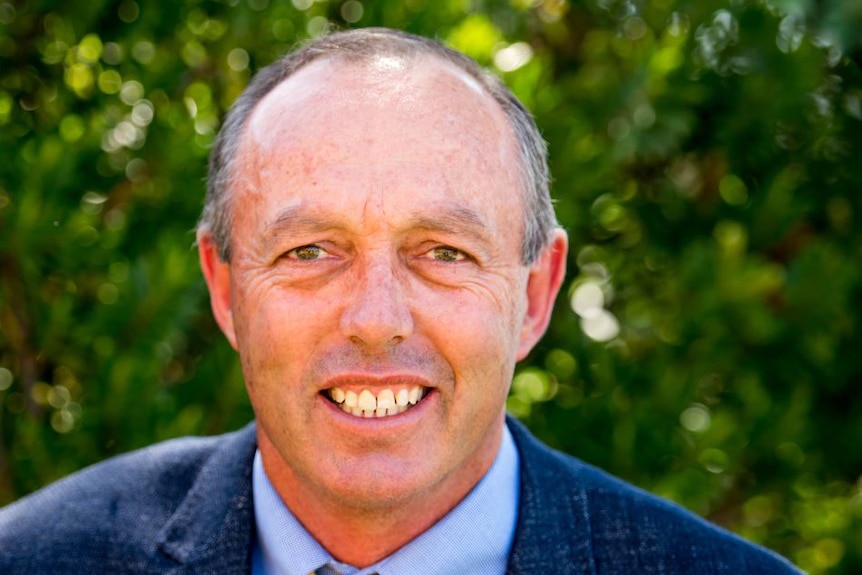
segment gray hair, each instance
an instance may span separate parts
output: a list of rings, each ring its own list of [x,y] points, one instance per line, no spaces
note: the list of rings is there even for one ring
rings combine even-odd
[[[454,65],[474,78],[501,107],[516,137],[525,199],[525,227],[521,251],[523,264],[532,264],[550,240],[552,232],[557,224],[549,193],[549,172],[547,162],[547,147],[531,115],[499,78],[481,67],[472,59],[433,40],[401,31],[381,28],[364,28],[333,33],[314,40],[259,71],[230,109],[210,153],[207,191],[198,229],[211,234],[222,261],[230,262],[232,210],[230,203],[230,189],[237,169],[235,165],[247,121],[256,105],[270,92],[299,69],[319,59],[336,57],[352,61],[361,61],[380,56],[414,57],[424,55],[436,57]]]

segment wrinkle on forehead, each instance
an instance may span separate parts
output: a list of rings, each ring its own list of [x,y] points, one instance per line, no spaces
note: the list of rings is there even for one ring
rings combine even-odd
[[[350,173],[384,175],[393,169],[391,176],[378,178],[376,191],[354,188],[368,199],[390,189],[389,182],[404,184],[412,180],[427,185],[431,177],[441,189],[451,189],[470,195],[491,180],[499,182],[502,175],[508,182],[504,189],[497,189],[499,203],[511,207],[518,228],[522,228],[523,192],[517,143],[512,129],[499,104],[466,73],[439,58],[427,57],[381,57],[359,62],[328,58],[310,63],[280,84],[258,104],[249,119],[240,149],[237,175],[242,178],[237,190],[259,197],[275,192],[290,194],[291,186],[316,186],[321,193],[341,192],[358,181]]]
[[[302,138],[312,126],[319,126],[337,118],[345,124],[367,123],[367,133],[373,134],[382,120],[409,125],[429,121],[454,125],[461,136],[467,138],[472,135],[487,147],[490,142],[498,143],[501,152],[515,152],[515,137],[499,104],[468,74],[453,65],[432,56],[379,56],[360,63],[331,58],[315,61],[299,70],[266,95],[251,114],[245,136],[248,143],[262,151],[280,147]],[[459,107],[450,104],[458,95]],[[465,90],[474,97],[463,98]],[[328,131],[321,136],[338,135]]]

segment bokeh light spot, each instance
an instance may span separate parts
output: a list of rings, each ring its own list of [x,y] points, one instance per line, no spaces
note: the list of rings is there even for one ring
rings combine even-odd
[[[109,282],[105,282],[98,289],[97,296],[100,302],[104,304],[109,305],[116,303],[119,295],[119,291],[115,285]]]
[[[155,110],[153,104],[148,100],[142,99],[135,103],[131,115],[131,119],[134,124],[140,127],[144,127],[150,124],[153,119]]]
[[[589,338],[599,342],[606,342],[611,340],[618,336],[620,331],[619,321],[611,312],[601,309],[595,316],[587,317],[582,317],[580,324],[583,331]]]
[[[69,433],[74,427],[74,423],[75,423],[73,415],[68,410],[62,409],[53,413],[51,419],[51,427],[57,432],[62,434]]]
[[[115,94],[119,92],[122,86],[122,77],[116,70],[105,70],[99,74],[97,84],[100,90],[101,91],[106,94]]]
[[[329,31],[331,24],[329,20],[322,16],[315,16],[309,20],[306,26],[306,30],[311,37],[321,36]]]
[[[82,62],[91,64],[96,62],[101,58],[103,47],[101,39],[96,34],[87,34],[81,41],[78,47],[77,55],[79,60]]]
[[[139,17],[140,11],[138,4],[132,0],[125,0],[119,5],[117,13],[120,20],[126,23],[132,23]]]
[[[711,423],[711,419],[709,411],[704,405],[698,404],[694,404],[683,411],[680,416],[680,421],[683,427],[690,431],[700,433],[707,431]]]
[[[13,382],[14,378],[12,372],[8,369],[4,367],[0,367],[0,391],[4,391],[10,388]]]
[[[587,281],[578,286],[573,292],[570,300],[571,306],[574,312],[583,318],[591,318],[599,316],[602,313],[605,301],[604,293],[601,287],[596,283],[591,281]]]
[[[737,206],[744,205],[748,200],[748,191],[744,182],[738,177],[732,174],[727,174],[721,180],[719,186],[719,192],[723,200],[730,205]]]
[[[247,69],[249,64],[249,55],[247,51],[241,48],[234,48],[228,53],[227,61],[230,68],[235,71],[242,71]]]
[[[122,83],[120,91],[120,99],[126,104],[131,106],[138,102],[144,96],[144,87],[140,82],[133,80]]]
[[[345,21],[349,23],[356,23],[361,19],[364,13],[364,8],[361,2],[354,0],[349,0],[341,6],[340,14]]]
[[[700,463],[704,466],[707,471],[716,474],[723,473],[729,464],[729,456],[723,451],[716,448],[709,448],[702,451],[698,459]]]
[[[106,64],[113,65],[119,65],[123,60],[123,48],[120,44],[113,42],[108,42],[104,44],[102,55],[102,59]]]
[[[510,72],[518,69],[529,63],[533,56],[533,51],[531,46],[525,42],[516,42],[506,47],[496,51],[493,58],[494,64],[497,68],[503,72]]]
[[[207,62],[207,55],[206,48],[201,43],[196,40],[191,40],[185,44],[181,52],[183,61],[190,67],[201,67]]]
[[[80,140],[83,136],[85,132],[85,125],[82,119],[78,116],[74,114],[69,114],[61,120],[59,128],[60,134],[63,140],[67,143],[74,143]]]
[[[65,72],[64,79],[66,84],[79,96],[84,97],[88,95],[92,88],[94,83],[93,72],[91,68],[86,64],[76,63],[68,67]]]
[[[139,62],[143,64],[148,64],[152,62],[155,57],[156,50],[154,44],[149,41],[140,41],[135,44],[132,49],[132,56]]]
[[[552,372],[561,380],[570,379],[575,373],[577,369],[577,361],[569,352],[559,349],[553,349],[546,355],[545,364],[548,370]]]

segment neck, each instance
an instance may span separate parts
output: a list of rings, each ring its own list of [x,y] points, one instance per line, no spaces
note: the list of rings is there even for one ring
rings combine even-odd
[[[337,560],[361,569],[384,559],[429,529],[459,503],[481,479],[491,466],[498,451],[502,435],[502,426],[490,439],[495,447],[490,454],[445,477],[436,484],[418,493],[390,498],[385,501],[357,501],[326,492],[299,477],[278,453],[276,449],[259,426],[258,441],[265,472],[270,481],[284,503],[310,534]]]

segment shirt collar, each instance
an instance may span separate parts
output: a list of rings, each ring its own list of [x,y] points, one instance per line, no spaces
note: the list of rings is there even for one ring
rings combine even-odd
[[[519,482],[519,456],[508,427],[504,427],[503,439],[495,460],[488,472],[463,500],[436,524],[387,558],[363,570],[335,562],[329,553],[311,536],[283,503],[265,473],[259,451],[255,456],[253,470],[253,494],[257,539],[253,555],[253,574],[258,575],[307,575],[327,562],[336,565],[344,575],[364,575],[375,573],[382,575],[396,575],[427,574],[429,566],[433,564],[435,573],[474,573],[482,575],[501,575],[505,572],[517,522]]]

